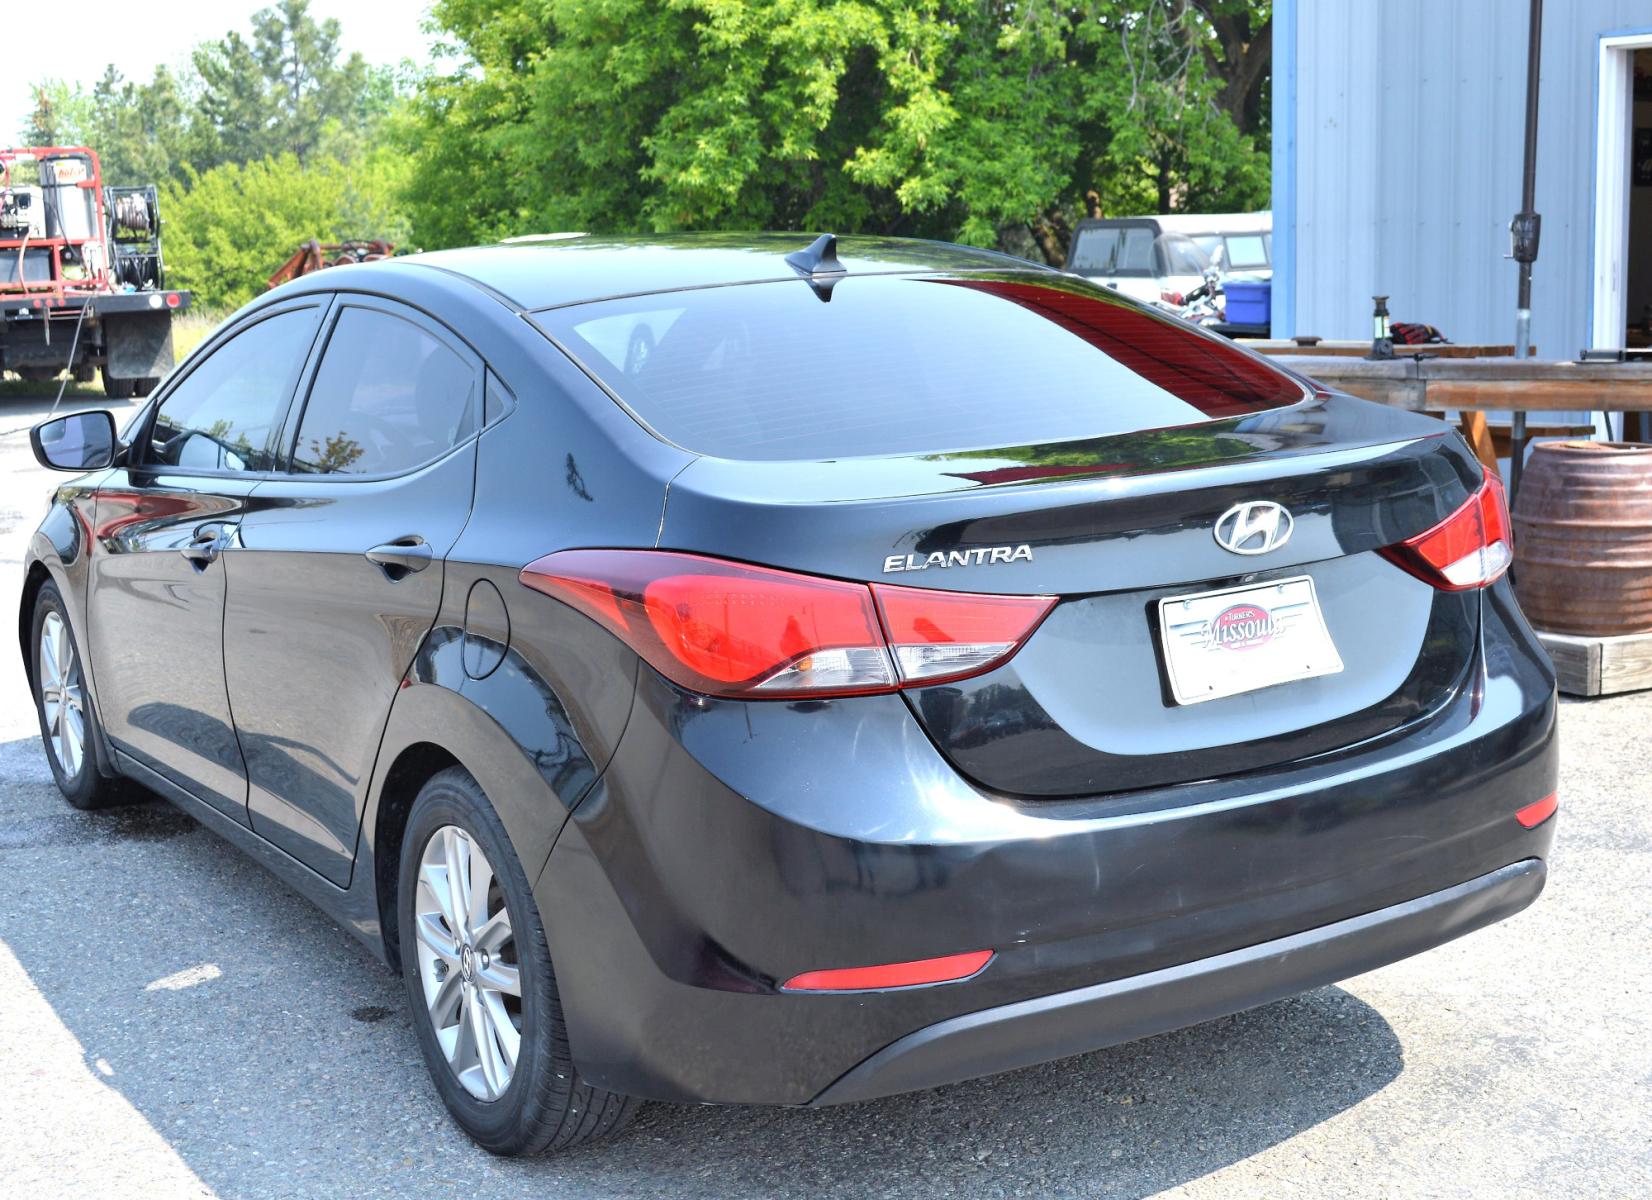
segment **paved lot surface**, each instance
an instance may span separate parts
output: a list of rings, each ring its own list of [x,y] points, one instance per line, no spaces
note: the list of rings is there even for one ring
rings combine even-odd
[[[479,1152],[451,1127],[426,1079],[395,981],[319,913],[216,838],[160,802],[94,816],[71,811],[51,785],[12,638],[21,552],[51,484],[16,434],[0,443],[0,862],[0,1176],[15,1196],[607,1197],[882,1196],[1563,1196],[1648,1197],[1652,1180],[1652,695],[1564,705],[1563,825],[1546,896],[1517,918],[1427,955],[1311,994],[1176,1034],[975,1083],[843,1109],[815,1112],[651,1106],[622,1137],[560,1159],[502,1163]],[[0,431],[38,420],[44,404],[0,402]]]

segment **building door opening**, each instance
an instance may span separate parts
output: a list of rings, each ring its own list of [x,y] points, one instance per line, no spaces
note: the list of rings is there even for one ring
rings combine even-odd
[[[1591,346],[1602,348],[1652,346],[1652,30],[1600,38],[1595,159],[1595,198],[1590,333]]]
[[[1632,58],[1632,109],[1628,207],[1626,235],[1625,346],[1642,348],[1652,347],[1652,46],[1634,50]]]

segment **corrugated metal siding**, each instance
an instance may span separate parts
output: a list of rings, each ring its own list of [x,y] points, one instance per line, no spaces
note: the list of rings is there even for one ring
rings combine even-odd
[[[1454,341],[1512,341],[1517,272],[1508,251],[1507,223],[1519,205],[1527,19],[1527,0],[1385,0],[1315,0],[1297,5],[1295,328],[1276,334],[1311,333],[1334,338],[1369,337],[1372,294],[1387,293],[1394,318],[1434,323]],[[1541,252],[1534,273],[1533,340],[1545,356],[1569,356],[1588,341],[1597,42],[1600,34],[1652,26],[1652,0],[1571,0],[1545,5],[1537,201],[1544,222]]]

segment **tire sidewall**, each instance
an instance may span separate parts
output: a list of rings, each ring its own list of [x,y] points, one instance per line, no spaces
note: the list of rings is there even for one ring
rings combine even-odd
[[[550,1059],[542,1042],[550,1037],[545,1008],[549,999],[535,983],[547,975],[548,953],[530,890],[516,856],[475,781],[460,771],[444,771],[427,783],[412,807],[403,840],[398,883],[397,914],[402,974],[414,1029],[436,1087],[447,1107],[471,1136],[489,1150],[507,1149],[531,1116],[526,1106],[538,1092],[530,1075]],[[510,1085],[497,1101],[482,1101],[471,1095],[455,1076],[435,1036],[419,977],[413,914],[419,865],[425,846],[438,829],[451,824],[463,830],[480,846],[492,866],[510,911],[522,988],[522,1024],[520,1049]]]
[[[28,651],[35,711],[48,764],[58,788],[72,805],[83,806],[89,803],[97,790],[99,780],[96,718],[86,683],[86,664],[61,594],[55,583],[50,581],[42,585],[36,597]],[[85,743],[79,772],[72,776],[66,775],[46,722],[41,685],[40,640],[44,623],[48,613],[56,613],[63,623],[81,673]]]

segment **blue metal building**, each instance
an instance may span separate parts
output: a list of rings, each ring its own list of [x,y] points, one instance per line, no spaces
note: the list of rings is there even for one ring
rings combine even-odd
[[[1370,336],[1372,294],[1388,294],[1394,319],[1432,323],[1455,342],[1512,342],[1517,269],[1509,254],[1508,222],[1520,204],[1528,0],[1275,0],[1273,121],[1274,335]],[[1541,251],[1534,270],[1533,341],[1543,357],[1572,357],[1583,346],[1622,346],[1652,301],[1652,0],[1549,0],[1544,9],[1536,202],[1543,221]]]

